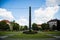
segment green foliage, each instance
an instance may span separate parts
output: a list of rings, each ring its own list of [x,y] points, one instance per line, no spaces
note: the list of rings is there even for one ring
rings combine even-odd
[[[28,26],[25,25],[23,29],[26,30],[28,30]]]
[[[13,25],[13,30],[19,30],[20,25],[17,23],[16,24],[14,20],[13,22],[11,22],[12,27]]]
[[[13,28],[13,30],[19,30],[19,24],[15,23],[14,23]]]
[[[20,26],[19,30],[22,31],[23,31],[23,26]]]
[[[43,31],[44,30],[48,30],[49,28],[48,24],[44,23],[41,25]]]
[[[31,30],[27,30],[22,32],[25,34],[35,34],[39,32]]]
[[[8,30],[9,29],[9,25],[4,21],[1,21],[0,24],[0,30]]]
[[[35,30],[39,30],[39,29],[36,23],[33,23],[32,25],[32,29]]]

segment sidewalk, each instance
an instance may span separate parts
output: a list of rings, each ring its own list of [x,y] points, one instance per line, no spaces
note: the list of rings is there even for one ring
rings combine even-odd
[[[15,38],[6,38],[1,40],[60,40],[60,38],[46,38],[34,39],[25,39],[21,38],[23,39]]]
[[[56,38],[60,38],[60,36],[59,36],[52,34],[46,34],[46,35],[55,37]]]
[[[6,37],[17,35],[15,34],[6,34],[8,35],[0,36],[0,38],[4,39],[2,38],[8,38]]]

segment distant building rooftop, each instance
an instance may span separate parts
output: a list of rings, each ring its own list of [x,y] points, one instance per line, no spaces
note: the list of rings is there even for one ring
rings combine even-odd
[[[59,19],[51,19],[53,20],[49,20],[48,22],[55,21],[60,21]]]
[[[5,21],[6,23],[10,23],[10,21],[8,20],[1,20],[0,22]]]

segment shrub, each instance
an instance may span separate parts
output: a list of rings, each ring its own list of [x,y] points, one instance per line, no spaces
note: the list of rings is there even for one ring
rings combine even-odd
[[[32,31],[27,30],[25,31],[23,31],[23,33],[28,34],[35,34],[39,32],[35,31],[31,30]]]

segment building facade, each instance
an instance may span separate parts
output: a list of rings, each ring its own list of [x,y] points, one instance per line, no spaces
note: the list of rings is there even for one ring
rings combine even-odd
[[[13,30],[12,26],[10,22],[11,21],[5,20],[1,20],[2,23],[2,21],[6,22],[7,25],[8,23],[10,30]]]
[[[51,20],[47,22],[51,31],[53,29],[56,30],[60,30],[60,20],[56,19],[52,19],[54,20]]]

